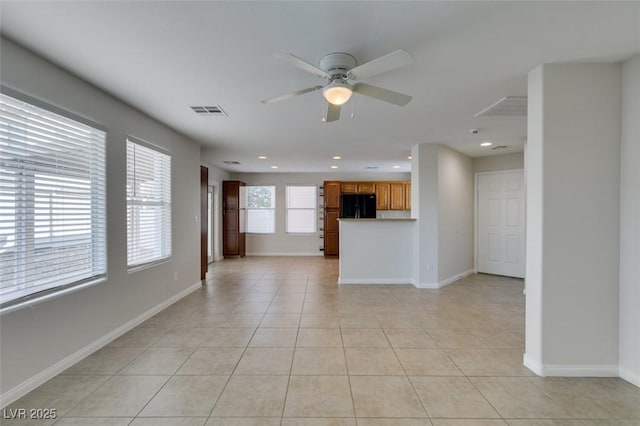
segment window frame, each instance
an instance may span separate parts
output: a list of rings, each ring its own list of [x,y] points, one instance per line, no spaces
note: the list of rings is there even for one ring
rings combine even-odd
[[[287,184],[285,187],[285,233],[289,235],[305,235],[305,236],[318,234],[318,197],[319,189],[318,185],[308,184]],[[289,210],[313,210],[314,226],[313,225],[314,231],[310,232],[289,232]],[[289,187],[313,187],[315,190],[315,199],[313,204],[313,208],[305,208],[289,207]]]
[[[168,254],[164,256],[144,262],[132,264],[129,263],[129,222],[128,217],[129,203],[128,196],[125,192],[125,208],[126,212],[125,216],[127,237],[126,241],[127,249],[127,272],[132,273],[153,267],[159,264],[170,262],[173,257],[173,196],[172,192],[173,180],[173,169],[172,165],[173,161],[173,157],[170,151],[165,148],[134,136],[128,135],[125,140],[125,152],[126,186],[128,186],[128,145],[131,143],[167,156],[169,160],[169,174],[168,179],[169,185],[169,195],[168,210],[169,231]]]
[[[254,235],[272,235],[276,234],[277,230],[277,186],[274,184],[254,184],[250,185],[245,185],[245,198],[244,202],[246,213],[246,233]],[[249,231],[249,210],[273,210],[273,232],[255,232]],[[268,208],[264,207],[252,208],[249,207],[249,192],[251,187],[266,187],[273,188],[273,206]]]
[[[109,267],[107,225],[107,195],[108,191],[107,170],[107,145],[109,134],[105,126],[78,114],[28,95],[0,84],[0,93],[16,100],[46,111],[103,133],[103,139],[102,154],[104,162],[101,166],[102,175],[97,177],[104,179],[103,190],[101,197],[102,209],[100,213],[104,219],[102,239],[103,243],[101,260],[93,260],[92,265],[100,261],[104,266],[103,271],[89,277],[83,278],[64,284],[54,285],[32,293],[27,293],[21,296],[0,303],[0,315],[2,315],[28,307],[107,281]],[[96,201],[92,195],[90,203],[92,210]],[[34,192],[32,203],[35,210],[36,196]],[[35,189],[35,179],[36,171],[31,176],[34,180],[33,184]],[[92,256],[98,256],[99,252],[92,252]],[[100,236],[91,237],[94,242],[93,238],[100,238]],[[34,226],[36,220],[34,216]]]

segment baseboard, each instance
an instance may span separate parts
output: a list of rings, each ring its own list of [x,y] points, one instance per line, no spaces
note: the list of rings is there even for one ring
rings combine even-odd
[[[423,289],[438,289],[440,288],[439,283],[418,283],[413,285],[417,286],[416,287],[416,288]]]
[[[323,256],[323,252],[317,252],[280,252],[270,253],[260,252],[246,253],[246,256],[255,256],[276,257],[283,257],[306,256]]]
[[[565,365],[543,364],[531,358],[525,353],[523,356],[523,365],[539,376],[554,377],[622,377],[622,373],[617,365]]]
[[[640,387],[640,374],[635,373],[626,368],[622,367],[618,368],[619,377],[631,383],[636,386]]]
[[[445,286],[462,279],[474,273],[474,269],[469,269],[471,270],[468,270],[450,277],[443,280],[438,283],[439,287],[440,288]]]
[[[619,369],[617,365],[543,365],[543,376],[575,377],[618,377],[619,373]]]
[[[106,345],[151,317],[184,297],[198,289],[202,286],[202,281],[198,282],[189,287],[165,301],[157,305],[135,318],[129,321],[61,360],[20,384],[0,395],[0,407],[5,407],[49,380]]]
[[[544,370],[542,364],[536,360],[535,360],[529,356],[525,353],[523,356],[523,365],[539,376],[544,376]]]
[[[475,273],[475,269],[471,269],[464,272],[457,274],[439,282],[428,283],[418,283],[415,287],[422,289],[438,289],[455,282]]]
[[[385,279],[377,278],[368,278],[360,279],[348,278],[344,278],[338,277],[338,284],[388,284],[395,284],[399,285],[404,284],[409,284],[414,285],[413,281],[409,278],[383,278]]]

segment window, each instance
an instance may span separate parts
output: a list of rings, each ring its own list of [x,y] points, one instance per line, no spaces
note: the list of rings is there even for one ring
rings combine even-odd
[[[275,233],[275,186],[246,186],[247,225],[247,233]]]
[[[0,94],[0,309],[106,276],[105,202],[105,133],[85,124],[4,94]]]
[[[286,204],[287,208],[286,219],[286,233],[316,233],[316,210],[317,198],[315,186],[286,186]]]
[[[162,261],[171,257],[171,156],[130,139],[127,142],[127,260],[129,269],[136,268],[154,262]]]

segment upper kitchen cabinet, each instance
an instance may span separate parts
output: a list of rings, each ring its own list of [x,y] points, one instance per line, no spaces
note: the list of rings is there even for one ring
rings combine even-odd
[[[376,183],[372,182],[341,182],[341,192],[344,193],[372,194],[375,193]]]
[[[389,210],[390,204],[390,183],[377,183],[375,188],[376,200],[376,210]]]
[[[404,184],[405,194],[405,204],[404,209],[407,210],[411,210],[411,184],[412,183],[408,182]]]
[[[325,181],[323,185],[324,189],[324,200],[325,204],[324,207],[331,209],[333,208],[338,209],[340,208],[341,183],[336,181]]]
[[[396,183],[390,183],[390,210],[405,210],[405,182],[398,182]]]
[[[356,192],[363,194],[371,194],[375,193],[375,190],[376,184],[371,182],[368,182],[364,183],[358,183],[358,191]]]

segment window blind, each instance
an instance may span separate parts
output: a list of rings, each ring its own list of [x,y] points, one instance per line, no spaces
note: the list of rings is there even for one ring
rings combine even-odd
[[[128,268],[135,268],[146,264],[163,260],[171,257],[171,156],[131,140],[127,140],[127,252]]]
[[[316,233],[316,210],[317,198],[315,186],[286,186],[286,193],[287,213],[286,220],[286,233]]]
[[[249,233],[275,233],[275,186],[246,186],[246,202],[247,226],[246,231]]]
[[[4,94],[0,94],[0,307],[10,306],[32,297],[39,296],[106,275],[105,197],[105,133],[95,128]]]

